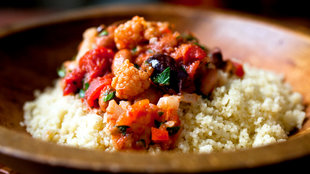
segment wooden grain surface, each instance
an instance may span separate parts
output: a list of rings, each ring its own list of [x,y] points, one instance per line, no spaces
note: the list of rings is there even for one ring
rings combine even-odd
[[[253,66],[284,74],[288,82],[292,84],[293,88],[304,96],[305,105],[310,103],[310,78],[308,78],[310,62],[310,38],[308,34],[287,29],[264,20],[228,13],[194,10],[181,7],[159,5],[157,6],[137,6],[130,8],[125,6],[109,7],[103,7],[76,12],[71,12],[63,15],[45,18],[34,22],[17,25],[9,30],[0,30],[0,55],[1,59],[0,70],[0,136],[4,137],[0,143],[0,161],[14,167],[18,163],[25,173],[41,173],[43,169],[45,173],[52,173],[59,167],[94,171],[127,172],[182,172],[223,171],[237,169],[255,168],[276,163],[282,163],[289,160],[310,155],[310,135],[305,133],[286,142],[249,150],[223,153],[203,154],[191,154],[165,153],[152,156],[142,153],[108,153],[100,151],[69,148],[32,139],[19,124],[22,119],[22,107],[25,101],[33,99],[33,89],[42,89],[51,84],[56,77],[56,70],[63,61],[73,56],[81,38],[81,34],[86,28],[103,23],[107,25],[118,20],[130,19],[134,15],[142,15],[148,20],[164,20],[175,24],[176,28],[182,31],[189,30],[194,32],[202,42],[211,47],[221,47],[225,58],[236,58]]]

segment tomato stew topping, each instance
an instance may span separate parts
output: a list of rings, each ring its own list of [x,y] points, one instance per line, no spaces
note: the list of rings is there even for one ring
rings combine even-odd
[[[94,32],[91,39],[85,40],[80,48],[89,48],[80,52],[87,52],[82,56],[74,60],[65,62],[58,73],[62,79],[63,95],[78,95],[90,109],[94,109],[106,119],[112,138],[114,147],[119,150],[145,150],[154,145],[159,147],[163,150],[173,149],[176,141],[182,130],[182,126],[178,114],[178,109],[180,101],[180,96],[183,92],[192,93],[208,96],[219,83],[218,70],[226,71],[230,74],[242,78],[244,74],[243,65],[229,60],[224,60],[220,49],[216,48],[211,50],[200,44],[197,38],[191,33],[180,33],[173,30],[173,26],[166,22],[150,22],[141,17],[135,16],[133,19],[121,24],[114,24],[109,26],[101,25]]]

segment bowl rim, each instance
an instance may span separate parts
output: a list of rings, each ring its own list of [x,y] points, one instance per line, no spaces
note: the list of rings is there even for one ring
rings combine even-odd
[[[178,153],[172,152],[166,152],[152,155],[141,152],[107,152],[96,150],[82,149],[74,148],[33,139],[33,138],[23,133],[8,129],[0,125],[0,137],[7,137],[0,141],[0,153],[17,158],[54,166],[68,167],[78,169],[101,171],[124,172],[128,171],[133,172],[191,172],[222,171],[236,169],[250,168],[273,164],[302,157],[310,154],[310,134],[306,134],[292,138],[288,141],[272,144],[266,146],[245,150],[241,150],[226,152],[219,152],[207,154]],[[123,14],[133,13],[137,13],[159,9],[164,12],[168,12],[173,7],[184,13],[194,14],[195,13],[204,13],[207,15],[215,15],[230,18],[236,18],[240,20],[257,23],[261,25],[271,26],[310,41],[310,35],[308,32],[293,30],[276,23],[271,20],[249,15],[218,10],[203,10],[164,4],[150,4],[146,5],[136,5],[128,7],[128,5],[117,5],[93,7],[87,8],[50,15],[43,18],[39,18],[6,27],[0,28],[0,39],[13,34],[38,27],[52,25],[59,23],[72,21],[108,15],[112,15],[116,11]],[[258,154],[271,153],[267,158]],[[31,147],[40,147],[38,150]]]

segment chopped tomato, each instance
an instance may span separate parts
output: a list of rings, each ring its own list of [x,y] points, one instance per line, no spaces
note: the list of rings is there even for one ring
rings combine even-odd
[[[66,95],[73,94],[79,91],[77,90],[81,88],[82,88],[83,84],[82,82],[85,72],[78,68],[76,69],[75,69],[70,73],[65,76],[63,80],[64,90],[63,88],[63,93],[64,97]]]
[[[186,65],[194,61],[201,60],[206,57],[206,52],[201,48],[197,45],[191,44],[182,44],[177,50],[174,57],[175,59],[180,60],[180,59],[183,60],[183,64]]]
[[[97,48],[90,50],[87,52],[85,54],[79,61],[79,67],[86,72],[86,82],[90,82],[93,79],[99,76],[101,76],[111,71],[110,69],[112,61],[114,56],[114,52],[110,49],[108,49],[104,47],[97,47]]]
[[[130,106],[125,106],[122,104],[124,111],[118,112],[117,116],[115,116],[115,119],[107,119],[110,129],[112,136],[113,143],[115,148],[119,150],[132,149],[146,149],[151,142],[159,144],[162,149],[165,150],[171,149],[174,145],[180,133],[179,129],[180,127],[180,122],[176,109],[161,109],[157,106],[150,103],[148,99],[143,99],[145,100],[140,100]],[[108,115],[114,113],[109,113],[113,103],[113,112],[118,106],[115,101],[109,103],[107,110]]]
[[[151,128],[152,136],[152,141],[168,141],[169,139],[169,135],[167,130],[159,129],[153,127]]]
[[[110,85],[111,85],[112,80],[113,76],[112,74],[108,74],[102,77],[98,77],[92,80],[90,84],[88,89],[87,89],[85,93],[85,97],[86,101],[90,107],[96,107],[98,106],[98,102],[95,101],[99,98],[99,97],[101,90],[102,90],[106,87]]]
[[[200,62],[198,59],[197,61],[195,61],[189,65],[187,66],[186,67],[187,75],[188,73],[189,77],[193,79],[196,71],[199,66]]]
[[[232,62],[235,68],[235,74],[239,77],[243,77],[244,76],[244,72],[243,65],[236,62]]]
[[[189,48],[189,50],[187,54],[185,54],[189,57],[187,59],[191,60],[192,59],[193,61],[197,60],[201,60],[206,57],[206,52],[201,48],[197,45],[193,45],[191,44]]]
[[[157,115],[157,110],[155,107],[155,105],[150,105],[148,98],[143,100],[141,100],[132,105],[130,112],[129,112],[118,120],[116,124],[119,125],[126,125],[131,127],[134,132],[139,132],[143,131],[146,127],[149,127],[153,125],[154,124],[154,120]]]
[[[123,149],[145,149],[149,145],[150,141],[151,133],[151,129],[154,125],[154,121],[158,115],[158,108],[154,105],[149,103],[148,99],[138,101],[129,108],[126,113],[120,115],[118,119],[111,128],[113,130],[112,136],[113,142],[116,148],[120,150]],[[117,128],[116,130],[115,132],[115,128]]]

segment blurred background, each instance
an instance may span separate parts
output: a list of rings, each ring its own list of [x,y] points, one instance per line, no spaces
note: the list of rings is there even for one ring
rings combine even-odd
[[[22,21],[39,16],[62,12],[63,11],[70,10],[100,5],[123,4],[121,3],[131,4],[164,3],[188,6],[195,8],[212,9],[218,9],[236,11],[273,19],[284,25],[285,25],[291,28],[296,28],[309,31],[310,29],[310,12],[307,1],[301,0],[225,0],[0,0],[0,27],[7,26]]]

